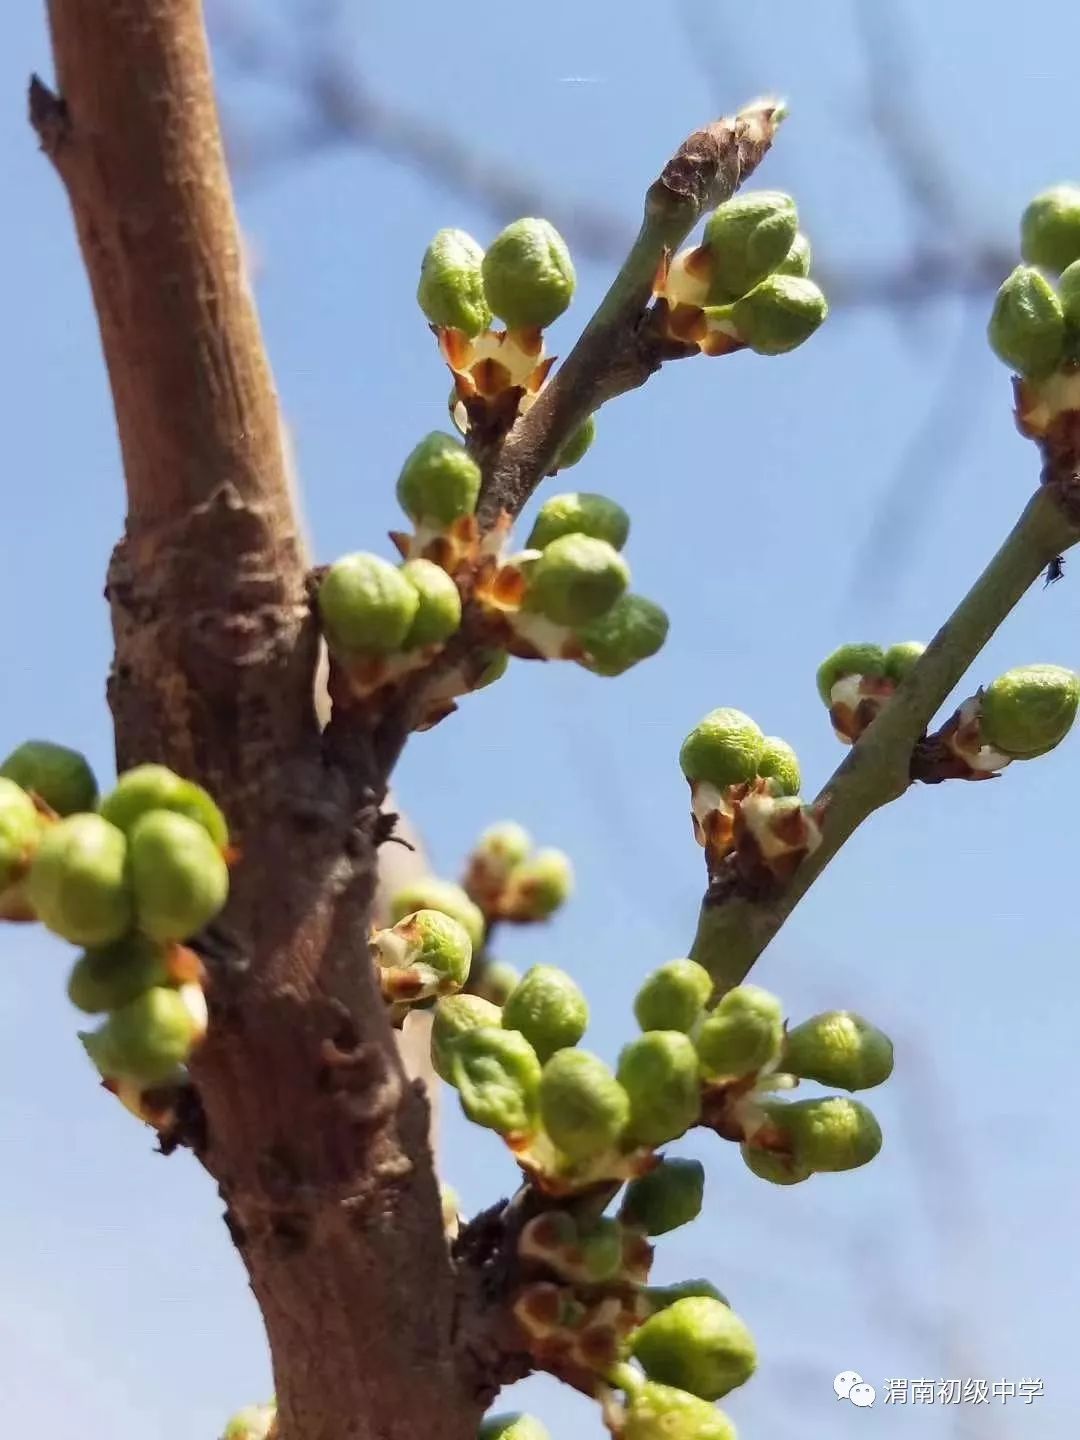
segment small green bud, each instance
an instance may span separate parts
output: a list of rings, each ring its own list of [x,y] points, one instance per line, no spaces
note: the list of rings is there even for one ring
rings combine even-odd
[[[506,651],[494,651],[478,652],[478,660],[487,655],[487,663],[472,686],[473,691],[480,690],[494,683],[504,675],[508,667],[510,657]]]
[[[798,218],[795,204],[790,196],[776,191],[742,192],[713,211],[705,227],[704,242],[712,256],[712,275],[708,297],[711,303],[730,301],[746,294],[780,267],[789,255],[798,231]]]
[[[729,307],[721,307],[734,327],[739,339],[758,354],[773,355],[788,353],[804,343],[828,317],[828,306],[825,296],[814,282],[804,277],[782,274],[770,276]]]
[[[1080,329],[1080,258],[1066,268],[1061,275],[1058,282],[1058,294],[1067,326],[1074,330]]]
[[[550,1440],[549,1432],[535,1417],[522,1413],[508,1413],[491,1417],[483,1421],[478,1432],[477,1440]]]
[[[485,293],[492,310],[511,329],[545,328],[555,321],[568,307],[576,287],[576,276],[567,245],[554,227],[544,219],[524,218],[510,224],[495,239],[484,255],[482,269]]]
[[[127,846],[123,833],[98,814],[76,814],[45,828],[26,882],[26,892],[32,908],[46,928],[74,944],[94,946],[106,944],[120,937],[129,927],[132,917],[132,897],[126,874]]]
[[[684,1298],[700,1296],[711,1298],[725,1304],[729,1303],[726,1297],[710,1282],[704,1279],[693,1279],[662,1287],[645,1287],[643,1292],[650,1307],[651,1313],[657,1313]]]
[[[581,1266],[590,1282],[602,1283],[615,1277],[622,1267],[624,1252],[624,1230],[616,1220],[606,1217],[600,1217],[578,1232],[577,1243],[581,1253]]]
[[[483,1027],[499,1027],[501,1019],[499,1007],[488,1000],[474,994],[454,994],[438,1000],[433,1012],[430,1044],[432,1065],[438,1075],[448,1083],[453,1083],[450,1064],[452,1048],[460,1037],[472,1030]]]
[[[620,675],[635,665],[657,653],[666,640],[670,622],[666,613],[659,605],[641,596],[625,593],[605,614],[578,629],[577,635],[586,653],[582,664],[594,673],[608,677]]]
[[[814,1172],[805,1162],[796,1161],[793,1157],[758,1147],[744,1144],[740,1147],[742,1159],[754,1175],[773,1184],[788,1186],[801,1183],[810,1178]]]
[[[443,643],[458,630],[461,622],[462,606],[458,587],[448,573],[433,562],[421,558],[409,562],[401,567],[402,575],[416,591],[418,598],[418,607],[403,644],[406,651]]]
[[[33,856],[43,834],[42,820],[31,798],[14,780],[0,777],[0,893],[19,879]]]
[[[344,557],[331,566],[319,587],[318,602],[323,630],[332,649],[344,654],[367,655],[387,654],[401,650],[417,616],[420,600],[417,589],[398,568],[376,555],[359,552]]]
[[[428,524],[439,529],[448,528],[455,521],[474,513],[481,485],[481,471],[459,440],[440,432],[432,432],[416,445],[405,461],[397,481],[396,492],[399,504],[415,524]]]
[[[630,518],[626,511],[614,501],[600,495],[588,492],[574,492],[549,497],[538,513],[526,543],[528,549],[543,550],[554,541],[568,535],[580,534],[605,541],[616,550],[622,550],[629,536]]]
[[[545,920],[565,904],[573,892],[574,880],[573,869],[569,858],[561,851],[551,847],[539,851],[530,859],[515,868],[509,878],[506,895],[501,905],[501,913],[508,919],[524,923]]]
[[[678,1031],[689,1033],[701,1017],[713,988],[712,978],[702,966],[689,959],[676,959],[658,968],[645,979],[634,1001],[634,1014],[642,1031]]]
[[[620,1218],[624,1223],[642,1228],[651,1236],[660,1236],[691,1222],[700,1214],[703,1199],[704,1169],[699,1161],[687,1159],[666,1159],[644,1175],[631,1181],[626,1189],[620,1211]]]
[[[269,1440],[274,1432],[274,1424],[277,1412],[274,1404],[245,1407],[231,1418],[225,1429],[223,1440]]]
[[[182,778],[163,765],[144,764],[127,771],[119,777],[115,788],[101,802],[100,813],[128,835],[139,819],[152,810],[178,813],[201,825],[218,847],[223,849],[229,844],[229,831],[224,815],[208,791],[198,784]]]
[[[758,775],[773,780],[777,793],[786,796],[796,796],[801,788],[801,773],[798,758],[793,748],[781,738],[766,735],[757,768]]]
[[[187,985],[180,988],[160,987],[149,989],[127,1004],[112,1012],[105,1024],[96,1031],[79,1035],[90,1057],[108,1079],[127,1079],[146,1087],[162,1083],[172,1078],[179,1067],[186,1063],[206,1028],[205,1001],[198,986]]]
[[[885,674],[885,655],[880,646],[866,643],[853,643],[840,646],[819,666],[817,673],[817,689],[822,702],[828,707],[832,704],[831,696],[833,688],[839,681],[851,676],[880,677]]]
[[[652,1380],[679,1388],[708,1401],[717,1400],[750,1379],[758,1365],[755,1343],[745,1324],[726,1303],[706,1297],[686,1297],[647,1319],[633,1334],[629,1348]]]
[[[1072,184],[1061,184],[1042,192],[1029,203],[1021,217],[1021,255],[1031,265],[1037,265],[1054,272],[1061,272],[1080,257],[1080,187]]]
[[[478,976],[473,979],[473,989],[475,993],[499,1008],[503,1006],[521,979],[520,972],[510,963],[489,960],[483,966]]]
[[[680,750],[679,762],[687,781],[708,783],[721,789],[754,779],[763,750],[764,737],[760,729],[750,717],[735,709],[725,707],[712,710],[686,737]]]
[[[872,1160],[882,1148],[882,1133],[873,1112],[859,1102],[842,1096],[829,1096],[790,1103],[775,1101],[768,1108],[769,1118],[789,1139],[794,1163],[815,1172],[837,1172],[858,1168]]]
[[[558,1051],[544,1066],[540,1082],[539,1103],[543,1126],[558,1149],[574,1161],[583,1161],[611,1150],[625,1131],[630,1115],[630,1099],[605,1063],[589,1052],[571,1048]]]
[[[490,327],[492,317],[484,292],[481,268],[484,254],[482,247],[469,234],[459,229],[445,228],[438,231],[427,248],[422,261],[417,297],[421,309],[431,324],[444,328],[454,328],[473,338]]]
[[[515,868],[526,860],[533,848],[532,836],[517,822],[502,822],[486,829],[480,836],[469,857],[469,872],[475,872],[475,880],[485,891],[493,887],[501,887]],[[465,882],[471,887],[470,877]]]
[[[548,965],[536,965],[529,969],[508,998],[502,1011],[501,1023],[505,1029],[520,1031],[529,1041],[543,1063],[559,1050],[577,1044],[587,1029],[589,1014],[586,999],[573,979],[563,970]]]
[[[534,1127],[538,1094],[541,1084],[541,1066],[533,1048],[519,1032],[492,1027],[471,1028],[455,1039],[449,1050],[450,1082],[458,1090],[463,1110],[471,1121],[505,1135],[529,1133]]]
[[[554,623],[569,626],[580,626],[606,613],[626,590],[630,579],[628,566],[619,553],[608,542],[582,534],[568,534],[551,541],[529,571],[525,607],[542,614]]]
[[[589,415],[583,423],[570,435],[557,454],[551,473],[557,473],[578,464],[591,447],[595,439],[596,431],[595,415]]]
[[[737,1440],[735,1427],[724,1413],[711,1404],[680,1389],[651,1382],[643,1385],[631,1395],[619,1440]]]
[[[1015,268],[1002,284],[996,295],[987,332],[990,345],[999,359],[1023,375],[1041,379],[1056,369],[1064,354],[1065,324],[1061,303],[1052,286],[1040,272],[1031,266],[1022,265]]]
[[[812,249],[807,236],[802,232],[798,232],[785,258],[777,268],[775,273],[807,277],[810,273],[812,258]]]
[[[482,912],[459,885],[427,875],[395,892],[389,901],[390,921],[395,923],[414,912],[423,909],[437,910],[457,921],[466,930],[474,950],[482,949],[486,927],[486,923]]]
[[[457,921],[435,909],[421,909],[397,922],[392,928],[377,931],[372,941],[372,956],[380,970],[380,979],[385,999],[411,1002],[460,989],[468,978],[472,956],[472,946],[466,931]]]
[[[170,979],[167,947],[132,932],[105,948],[86,951],[76,962],[69,977],[67,992],[71,1003],[85,1014],[105,1013],[120,1008],[148,989],[167,985]]]
[[[728,991],[699,1027],[695,1040],[702,1072],[710,1081],[725,1082],[756,1073],[769,1064],[779,1055],[783,1038],[783,1015],[779,999],[757,986],[745,984]]]
[[[629,1134],[635,1142],[657,1147],[681,1135],[694,1124],[700,1115],[701,1101],[698,1055],[691,1040],[680,1031],[648,1031],[627,1044],[620,1053],[616,1077],[630,1098],[631,1112]]]
[[[28,792],[33,792],[58,815],[63,816],[95,809],[98,797],[97,781],[86,759],[80,752],[47,741],[30,740],[17,747],[0,765],[0,775],[11,780]]]
[[[898,685],[903,682],[925,652],[926,646],[920,642],[899,642],[889,647],[884,656],[884,674]]]
[[[228,868],[222,855],[202,826],[185,816],[167,811],[151,811],[138,821],[128,837],[128,863],[137,924],[144,933],[159,941],[182,940],[200,931],[225,905],[229,888]]]
[[[1080,675],[1056,665],[1041,664],[1015,668],[1002,675],[983,691],[980,702],[980,729],[984,743],[1014,759],[1034,758],[1056,747],[1067,735],[1075,719],[1080,698]]]
[[[893,1071],[893,1046],[888,1037],[860,1016],[848,1011],[831,1011],[814,1016],[788,1031],[785,1038],[780,1068],[787,1073],[851,1091],[866,1089],[883,1083]]]

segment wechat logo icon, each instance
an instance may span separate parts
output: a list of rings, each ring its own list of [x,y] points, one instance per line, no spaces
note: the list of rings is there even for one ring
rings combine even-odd
[[[852,1370],[839,1372],[834,1378],[833,1387],[837,1399],[848,1400],[857,1407],[864,1408],[872,1406],[876,1398],[875,1387],[863,1381],[861,1375]]]

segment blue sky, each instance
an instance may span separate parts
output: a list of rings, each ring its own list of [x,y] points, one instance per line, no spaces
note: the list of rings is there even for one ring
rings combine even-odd
[[[680,363],[601,413],[598,440],[572,483],[613,494],[632,511],[634,584],[670,609],[672,638],[657,660],[614,682],[569,667],[515,664],[508,678],[409,748],[398,781],[441,869],[451,873],[481,826],[509,815],[576,858],[579,894],[550,929],[512,937],[505,958],[565,964],[594,1002],[588,1045],[611,1058],[630,1031],[630,1000],[643,974],[688,948],[703,880],[675,755],[684,732],[710,707],[734,703],[797,746],[812,789],[841,758],[812,685],[816,663],[841,640],[928,638],[999,543],[1037,478],[1037,457],[1011,425],[1009,379],[959,305],[945,300],[916,314],[841,311],[796,355]],[[985,785],[916,790],[866,826],[804,902],[755,972],[797,1017],[834,1004],[862,1010],[893,1032],[897,1075],[873,1100],[888,1139],[869,1169],[778,1191],[752,1178],[729,1146],[694,1141],[711,1179],[705,1216],[659,1245],[658,1276],[708,1275],[721,1285],[758,1335],[761,1371],[729,1404],[745,1438],[797,1424],[807,1440],[869,1432],[1061,1438],[1075,1431],[1075,1020],[1080,1001],[1072,797],[1080,792],[1080,740]],[[211,1440],[231,1410],[270,1391],[265,1343],[212,1186],[190,1157],[158,1158],[147,1134],[94,1087],[62,989],[71,954],[56,941],[22,928],[0,935],[0,1135],[0,1384],[12,1433]],[[904,255],[919,234],[866,124],[866,76],[850,4],[737,6],[725,0],[689,0],[698,39],[689,42],[678,5],[550,0],[541,9],[398,6],[372,0],[351,12],[337,39],[383,98],[412,107],[573,203],[575,196],[636,224],[643,187],[688,130],[766,89],[787,95],[793,115],[758,182],[792,190],[819,256],[833,269]],[[0,314],[4,315],[5,516],[0,538],[1,754],[30,733],[82,745],[108,779],[111,750],[104,684],[110,645],[102,578],[124,507],[107,381],[65,200],[23,121],[26,76],[50,66],[39,5],[6,14],[0,61],[0,166],[10,204],[0,234]],[[461,224],[486,241],[499,227],[491,215],[372,154],[341,146],[242,184],[243,222],[260,260],[259,299],[285,413],[294,431],[317,558],[376,547],[397,523],[392,479],[417,437],[444,424],[448,382],[412,297],[420,254],[436,227]],[[974,230],[1008,235],[1031,193],[1078,170],[1075,76],[1080,11],[1063,3],[910,3],[906,7],[916,58],[909,102],[956,181],[959,210]],[[1046,1392],[1030,1406],[875,1408],[868,1417],[832,1397],[832,1375],[853,1367],[879,1387],[886,1377],[1043,1378]],[[1080,667],[1080,577],[1029,595],[980,660],[964,694],[1012,664],[1046,660]],[[495,1140],[466,1130],[447,1097],[443,1166],[471,1211],[507,1191],[514,1171]],[[520,1388],[558,1436],[599,1436],[595,1408],[541,1379]],[[563,354],[609,278],[606,266],[581,262],[578,298],[550,338]],[[289,112],[265,87],[228,86],[233,112],[255,130]],[[911,459],[907,447],[931,405],[965,420]],[[863,542],[898,484],[911,498],[877,546]]]

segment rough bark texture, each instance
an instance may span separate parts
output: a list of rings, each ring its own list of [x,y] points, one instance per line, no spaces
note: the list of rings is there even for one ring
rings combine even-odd
[[[311,700],[318,642],[306,597],[304,556],[282,448],[276,400],[246,279],[215,110],[198,0],[50,0],[58,96],[36,81],[30,93],[34,124],[68,191],[96,305],[115,403],[129,498],[127,526],[108,573],[117,652],[109,687],[120,765],[159,759],[211,786],[229,815],[241,850],[228,909],[205,943],[211,974],[211,1033],[194,1072],[206,1120],[200,1156],[221,1187],[231,1228],[264,1315],[273,1357],[282,1440],[425,1440],[436,1429],[447,1440],[472,1440],[486,1395],[457,1357],[454,1278],[442,1233],[423,1087],[407,1081],[366,961],[383,786],[363,733],[320,732]]]

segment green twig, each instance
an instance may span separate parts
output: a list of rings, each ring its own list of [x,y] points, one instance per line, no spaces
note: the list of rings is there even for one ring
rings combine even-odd
[[[825,806],[821,845],[801,865],[781,895],[762,902],[740,895],[735,867],[723,867],[705,895],[690,956],[710,970],[720,994],[741,983],[795,906],[855,830],[874,811],[905,793],[909,785],[912,750],[945,700],[1010,611],[1054,559],[1080,540],[1080,526],[1067,514],[1050,485],[1038,490],[996,555],[934,639],[914,670],[829,780],[814,804]]]

